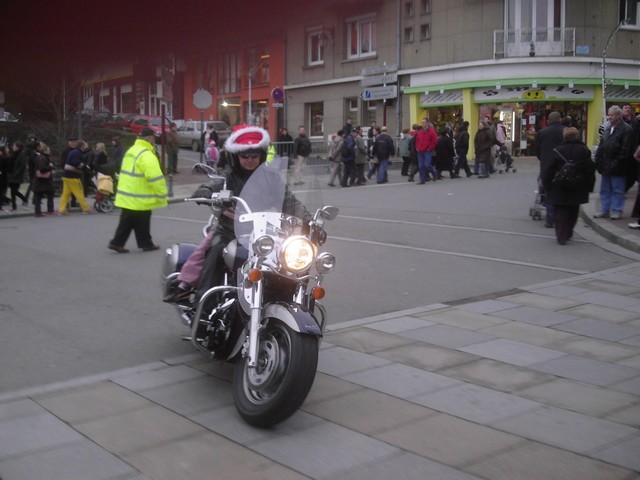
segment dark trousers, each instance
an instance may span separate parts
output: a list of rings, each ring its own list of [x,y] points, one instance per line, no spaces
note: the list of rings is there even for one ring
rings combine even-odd
[[[35,183],[35,177],[29,179],[28,187],[24,195],[24,199],[23,201],[25,205],[27,205],[29,200],[30,195],[33,191],[34,181]]]
[[[144,248],[153,246],[150,230],[151,210],[141,211],[129,210],[123,208],[121,214],[118,226],[115,233],[114,237],[110,242],[112,245],[124,247],[132,230],[134,231],[138,248]]]
[[[411,158],[407,156],[408,157],[402,157],[403,163],[401,169],[401,176],[408,176],[409,174],[409,169],[411,162]]]
[[[173,173],[177,172],[178,162],[178,154],[176,153],[170,153],[168,157],[169,166],[167,174],[168,173]]]
[[[54,191],[49,192],[34,192],[35,213],[38,214],[42,213],[41,208],[41,203],[43,198],[47,197],[47,213],[54,213]]]
[[[364,173],[366,166],[365,164],[356,164],[356,169],[355,167],[356,174],[355,179],[355,183],[359,185],[365,184],[368,181],[365,177],[365,173]],[[353,184],[353,181],[350,183]]]
[[[20,198],[26,206],[27,201],[25,196],[19,191],[20,185],[21,184],[13,183],[9,183],[9,186],[11,194],[11,201],[12,209],[15,210],[17,209],[16,201],[16,197]]]
[[[357,174],[355,162],[353,161],[348,161],[343,163],[344,167],[342,182],[341,186],[346,187],[349,185],[354,183]]]
[[[469,176],[471,175],[471,171],[468,162],[466,154],[460,153],[458,155],[458,160],[456,163],[454,173],[455,175],[459,175],[460,170],[463,169],[468,177]]]
[[[563,245],[572,237],[574,228],[577,222],[579,211],[579,205],[561,205],[555,204],[553,206],[555,218],[555,227],[556,237],[559,244]]]
[[[7,196],[8,181],[7,177],[8,177],[7,173],[3,172],[0,172],[0,206],[3,204],[9,204],[11,200]]]

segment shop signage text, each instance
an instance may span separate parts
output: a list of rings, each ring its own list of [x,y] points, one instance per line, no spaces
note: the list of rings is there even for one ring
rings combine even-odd
[[[564,100],[568,101],[579,100],[592,100],[594,97],[593,86],[589,85],[581,85],[577,87],[569,88],[568,85],[544,85],[534,88],[530,86],[504,86],[500,89],[476,87],[474,93],[475,102],[498,101],[502,102],[507,101],[519,102],[517,101],[531,101]]]

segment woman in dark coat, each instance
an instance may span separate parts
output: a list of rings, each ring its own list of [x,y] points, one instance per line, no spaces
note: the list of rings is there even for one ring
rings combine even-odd
[[[43,217],[44,215],[41,210],[41,201],[45,196],[47,199],[47,214],[52,215],[55,213],[54,206],[54,194],[53,171],[53,165],[50,159],[50,150],[48,146],[40,141],[36,149],[37,154],[34,160],[36,169],[34,175],[34,193],[35,217]]]
[[[441,173],[444,171],[448,171],[451,178],[455,178],[453,171],[453,161],[455,154],[453,140],[451,136],[450,128],[446,127],[439,132],[439,136],[435,151],[436,152],[435,167],[438,175],[438,179],[442,179]]]
[[[543,180],[547,201],[554,206],[555,218],[555,230],[558,243],[563,246],[572,237],[574,228],[577,221],[580,205],[589,202],[589,193],[593,191],[595,183],[595,164],[591,158],[591,151],[579,138],[579,131],[573,127],[568,127],[563,130],[563,143],[555,149],[554,158],[545,173]],[[561,189],[553,184],[554,175],[563,167],[565,161],[562,157],[575,163],[580,182],[574,189]]]
[[[478,178],[485,178],[489,177],[490,168],[490,164],[492,160],[492,148],[494,144],[494,137],[487,122],[480,122],[478,130],[474,138],[474,145],[476,157],[475,161],[479,166],[479,174]]]
[[[26,208],[26,197],[19,191],[20,185],[24,182],[25,172],[27,168],[27,157],[21,142],[15,142],[12,146],[12,153],[9,162],[8,186],[9,186],[11,194],[11,203],[13,212],[17,209],[16,201],[16,197],[20,198],[25,206]]]

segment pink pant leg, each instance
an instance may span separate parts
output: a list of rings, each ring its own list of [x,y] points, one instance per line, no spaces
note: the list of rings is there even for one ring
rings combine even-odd
[[[197,287],[199,283],[200,278],[207,253],[211,247],[211,244],[214,233],[212,229],[200,243],[184,264],[178,276],[178,280],[187,283],[193,287]]]

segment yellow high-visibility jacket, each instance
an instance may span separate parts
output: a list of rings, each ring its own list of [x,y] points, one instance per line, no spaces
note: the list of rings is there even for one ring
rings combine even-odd
[[[120,174],[115,202],[115,206],[131,210],[142,211],[165,207],[168,203],[168,196],[166,183],[160,167],[159,161],[151,144],[143,139],[137,139],[134,144],[126,153],[123,159]]]

